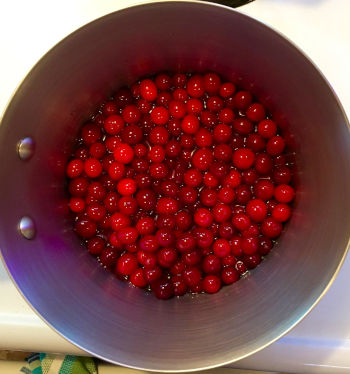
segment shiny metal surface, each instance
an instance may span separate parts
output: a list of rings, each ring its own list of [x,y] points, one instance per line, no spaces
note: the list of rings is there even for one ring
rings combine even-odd
[[[25,238],[29,240],[33,239],[35,237],[36,233],[35,225],[33,220],[29,217],[27,216],[25,216],[21,218],[18,225],[18,229],[21,235]]]
[[[305,315],[330,285],[345,255],[350,233],[350,139],[347,121],[334,93],[314,66],[288,41],[262,24],[229,8],[197,2],[170,2],[138,6],[103,17],[72,34],[53,49],[36,65],[19,88],[3,118],[0,129],[0,154],[2,162],[0,166],[1,190],[0,199],[0,248],[9,271],[24,296],[48,323],[69,340],[91,353],[114,363],[151,370],[166,371],[186,371],[217,366],[240,359],[262,348],[285,333]],[[138,77],[164,70],[203,71],[214,70],[254,91],[270,110],[283,128],[290,144],[297,152],[297,196],[294,215],[277,246],[265,262],[244,279],[214,295],[202,295],[162,301],[119,281],[99,267],[72,232],[62,180],[66,161],[79,126],[112,90],[132,82]],[[24,164],[15,152],[18,139],[29,133],[36,142],[35,155]],[[29,214],[36,222],[37,234],[34,240],[27,240],[18,234],[17,225],[21,217]]]
[[[35,144],[33,139],[29,137],[28,137],[21,139],[18,143],[17,148],[18,156],[19,156],[21,160],[28,160],[33,156],[35,149]]]

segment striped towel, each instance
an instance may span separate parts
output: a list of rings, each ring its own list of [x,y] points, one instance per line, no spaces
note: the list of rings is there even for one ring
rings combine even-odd
[[[33,353],[27,358],[28,366],[23,367],[20,371],[25,374],[97,374],[97,367],[93,359],[89,357],[83,357],[68,355],[58,355],[42,353]]]

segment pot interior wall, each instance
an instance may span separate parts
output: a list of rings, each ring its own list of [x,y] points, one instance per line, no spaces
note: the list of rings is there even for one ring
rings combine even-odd
[[[0,130],[0,177],[2,181],[0,200],[0,244],[3,257],[11,274],[25,297],[47,322],[68,339],[89,352],[115,363],[153,370],[189,370],[213,366],[236,360],[257,350],[278,337],[303,317],[324,291],[341,262],[349,239],[350,211],[348,194],[349,188],[350,142],[346,119],[331,90],[322,77],[304,56],[283,38],[263,25],[241,14],[222,7],[200,3],[170,2],[135,7],[109,15],[90,24],[72,34],[48,53],[36,66],[21,85],[4,115]],[[213,296],[203,295],[160,301],[119,281],[96,264],[72,231],[63,182],[65,165],[80,125],[113,90],[133,82],[139,77],[158,71],[215,71],[253,90],[268,107],[285,131],[297,153],[297,196],[294,215],[277,246],[262,264],[244,279]],[[17,141],[30,135],[36,143],[35,155],[28,161],[21,161],[16,154]],[[33,240],[25,240],[17,231],[18,220],[25,215],[31,216],[36,223],[37,235]]]

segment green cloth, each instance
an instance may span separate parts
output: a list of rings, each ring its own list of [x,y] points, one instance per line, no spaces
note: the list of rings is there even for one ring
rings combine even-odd
[[[27,358],[28,366],[21,369],[21,372],[25,374],[97,374],[97,367],[93,359],[94,358],[68,355],[60,355],[41,353],[34,353]]]

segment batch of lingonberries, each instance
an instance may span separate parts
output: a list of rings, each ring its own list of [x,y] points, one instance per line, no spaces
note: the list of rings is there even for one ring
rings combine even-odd
[[[69,206],[74,215],[75,231],[85,242],[89,252],[98,258],[99,262],[119,278],[127,280],[137,287],[153,291],[158,298],[165,299],[190,293],[217,293],[222,286],[234,283],[249,269],[255,268],[268,253],[291,215],[291,205],[295,192],[292,186],[292,175],[284,137],[261,103],[247,90],[239,90],[233,83],[223,81],[216,73],[198,74],[160,74],[141,80],[130,87],[119,89],[81,129],[74,153],[67,166]]]

